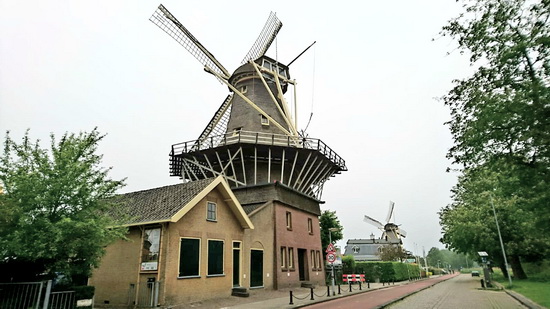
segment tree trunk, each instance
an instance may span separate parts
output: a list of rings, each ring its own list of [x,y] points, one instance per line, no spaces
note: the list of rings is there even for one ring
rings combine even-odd
[[[527,276],[522,267],[520,259],[518,255],[514,255],[510,256],[510,262],[513,273],[515,279],[527,279]]]

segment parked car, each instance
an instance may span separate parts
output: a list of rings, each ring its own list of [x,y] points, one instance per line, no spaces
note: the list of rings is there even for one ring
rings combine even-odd
[[[472,277],[479,277],[480,275],[479,271],[472,271],[471,274]]]

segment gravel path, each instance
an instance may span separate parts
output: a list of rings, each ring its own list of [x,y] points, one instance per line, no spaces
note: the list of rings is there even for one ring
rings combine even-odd
[[[526,308],[503,291],[480,290],[480,280],[477,276],[473,278],[469,275],[463,274],[412,295],[386,308],[397,309],[426,308],[467,308],[471,309],[480,308]]]

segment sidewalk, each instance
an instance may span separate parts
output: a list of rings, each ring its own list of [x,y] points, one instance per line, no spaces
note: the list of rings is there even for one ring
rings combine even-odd
[[[332,300],[358,294],[401,285],[413,284],[419,282],[429,280],[436,284],[440,282],[451,278],[457,275],[433,276],[429,278],[416,281],[407,281],[397,282],[393,284],[371,283],[369,289],[366,284],[362,284],[362,290],[359,290],[359,285],[352,285],[352,292],[349,292],[349,285],[342,285],[340,294],[338,294],[338,288],[336,285],[336,296],[327,297],[327,290],[325,286],[320,286],[314,289],[313,301],[311,299],[311,290],[308,288],[299,288],[282,291],[276,291],[275,297],[269,297],[269,291],[261,291],[257,296],[265,293],[263,300],[250,302],[218,307],[226,309],[255,309],[260,308],[264,309],[277,308],[301,308],[313,304]],[[292,290],[294,296],[292,302],[292,306],[290,303],[290,290]],[[281,296],[286,292],[286,297]]]

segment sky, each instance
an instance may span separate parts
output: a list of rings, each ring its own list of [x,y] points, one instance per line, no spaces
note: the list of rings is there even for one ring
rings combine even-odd
[[[416,254],[434,247],[443,248],[437,212],[451,201],[450,190],[456,182],[456,174],[445,172],[450,163],[445,156],[453,141],[445,122],[450,119],[449,110],[438,99],[452,89],[452,80],[468,77],[471,72],[467,57],[457,52],[455,42],[438,34],[447,21],[461,13],[461,6],[452,0],[341,1],[168,1],[161,3],[231,72],[236,69],[259,34],[271,10],[276,13],[283,26],[267,55],[286,64],[313,42],[318,42],[290,67],[290,75],[297,81],[298,127],[306,130],[309,137],[321,139],[345,160],[348,170],[329,180],[324,187],[321,210],[334,210],[344,228],[344,239],[337,243],[343,247],[348,239],[369,238],[371,233],[379,237],[382,232],[362,221],[364,214],[384,222],[390,201],[395,202],[395,222],[407,231],[405,247]],[[94,127],[106,135],[97,152],[103,154],[103,166],[113,168],[110,175],[115,179],[128,178],[120,194],[178,183],[178,178],[169,176],[168,155],[172,144],[196,139],[228,93],[227,87],[202,70],[202,65],[174,40],[148,20],[161,2],[119,0],[71,1],[53,0],[43,1],[0,0],[0,131],[18,140],[29,128],[31,138],[40,140],[48,148],[50,132],[60,137],[65,132],[91,131]]]

